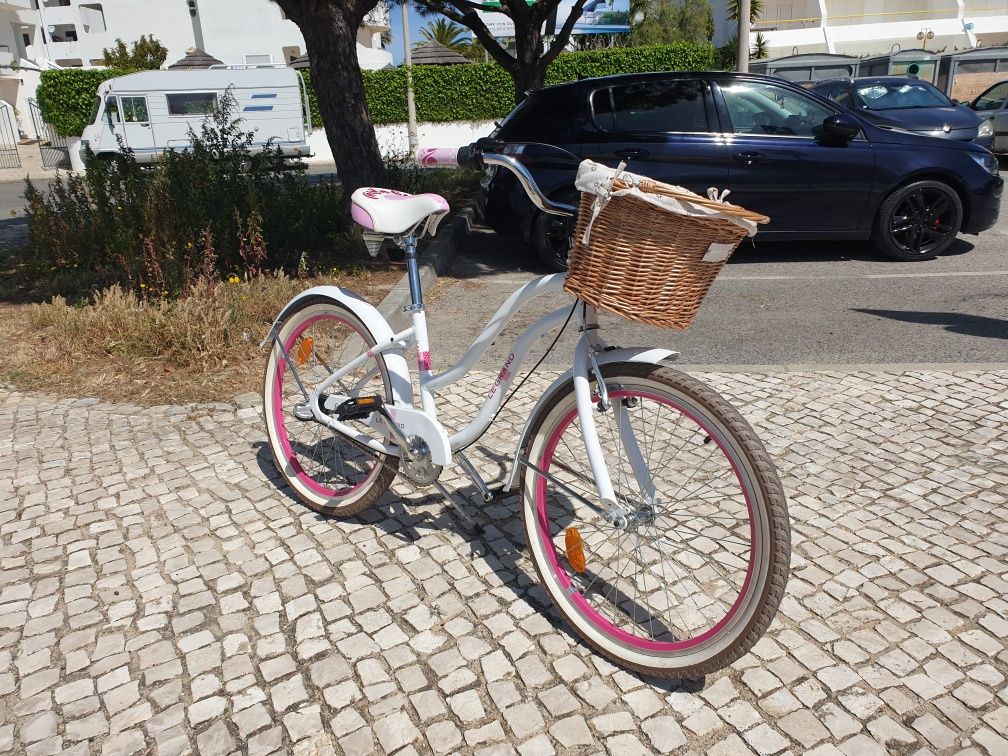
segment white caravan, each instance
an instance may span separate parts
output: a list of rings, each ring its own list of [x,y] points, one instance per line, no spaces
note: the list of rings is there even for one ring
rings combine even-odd
[[[138,162],[151,163],[167,150],[181,150],[191,146],[190,129],[198,134],[206,117],[229,90],[235,101],[235,116],[241,119],[240,129],[255,134],[253,151],[261,151],[269,141],[287,157],[310,156],[307,137],[311,129],[307,90],[297,71],[286,67],[216,67],[203,70],[160,70],[135,73],[106,80],[99,87],[90,122],[83,132],[80,144],[81,154],[87,145],[99,157],[109,157],[120,152],[119,139],[132,150]]]

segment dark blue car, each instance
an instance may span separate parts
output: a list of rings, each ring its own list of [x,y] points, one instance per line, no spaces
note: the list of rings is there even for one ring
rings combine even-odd
[[[992,124],[972,110],[968,104],[955,103],[930,83],[911,77],[886,76],[833,79],[816,83],[812,91],[857,113],[865,119],[881,127],[902,129],[925,135],[973,142],[988,149],[992,149],[994,132]]]
[[[959,232],[977,234],[996,223],[1003,184],[994,155],[976,144],[881,128],[835,104],[796,85],[771,77],[730,72],[636,74],[578,81],[533,91],[499,126],[490,138],[503,142],[537,142],[564,148],[569,157],[546,147],[514,147],[541,187],[557,201],[577,201],[572,179],[579,159],[589,158],[613,165],[626,160],[629,169],[706,195],[708,187],[731,189],[730,200],[772,218],[760,232],[760,240],[871,239],[882,253],[899,260],[929,259],[945,250]],[[571,230],[569,224],[535,210],[509,172],[490,172],[484,181],[483,210],[489,224],[500,233],[531,241],[547,264],[560,270],[565,264]]]

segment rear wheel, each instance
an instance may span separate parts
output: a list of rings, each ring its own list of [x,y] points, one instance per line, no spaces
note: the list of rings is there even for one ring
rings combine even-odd
[[[956,238],[963,219],[962,203],[954,189],[939,181],[926,180],[915,182],[894,191],[880,206],[872,236],[872,242],[881,252],[891,258],[903,261],[915,261],[932,259],[946,250]]]
[[[772,462],[744,419],[717,393],[683,373],[655,365],[624,363],[603,367],[611,409],[593,414],[617,499],[615,510],[602,507],[586,458],[572,385],[539,413],[523,452],[523,520],[533,562],[544,586],[564,618],[593,648],[622,665],[659,676],[698,677],[725,666],[747,653],[768,627],[782,599],[789,569],[790,533],[785,499]]]
[[[398,458],[367,451],[313,419],[300,419],[295,413],[296,408],[304,417],[305,399],[279,348],[274,343],[266,366],[264,386],[264,408],[269,440],[276,467],[297,495],[311,508],[328,515],[351,516],[370,506],[388,489],[398,470]],[[335,370],[375,345],[375,340],[364,324],[346,308],[325,298],[306,301],[285,320],[280,329],[279,336],[301,380],[309,390],[320,383]],[[333,386],[332,393],[353,397],[379,394],[386,402],[393,402],[385,360],[377,354]]]

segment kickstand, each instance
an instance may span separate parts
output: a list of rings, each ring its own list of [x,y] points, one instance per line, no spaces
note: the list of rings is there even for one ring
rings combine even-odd
[[[447,502],[451,505],[455,512],[462,521],[465,528],[470,532],[478,536],[482,536],[485,532],[485,528],[467,513],[464,510],[455,499],[453,495],[443,484],[438,481],[434,481],[432,485],[440,492]]]

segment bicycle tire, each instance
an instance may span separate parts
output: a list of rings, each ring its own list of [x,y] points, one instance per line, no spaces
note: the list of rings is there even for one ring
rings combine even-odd
[[[292,414],[292,408],[301,395],[280,351],[274,343],[271,347],[264,374],[263,404],[269,442],[275,467],[291,489],[307,506],[323,514],[340,517],[350,517],[373,505],[390,486],[398,471],[399,458],[369,452],[313,420],[299,421]],[[298,361],[307,354],[299,373],[303,371],[306,377],[315,368],[309,365],[310,360],[319,361],[319,378],[329,374],[331,364],[347,364],[347,358],[325,360],[318,356],[323,346],[315,347],[314,337],[320,332],[335,346],[339,341],[342,350],[360,351],[374,346],[376,341],[366,326],[346,307],[325,297],[311,297],[298,304],[280,326],[279,337],[293,360]],[[385,362],[380,354],[373,357],[374,365],[351,374],[362,382],[357,390],[348,392],[352,396],[381,393],[387,402],[392,402],[391,384]],[[319,329],[311,333],[313,343],[299,354],[300,347],[308,341],[304,334],[315,324],[328,324],[333,331],[329,335]],[[307,445],[301,437],[307,429],[315,432],[315,442]],[[296,439],[292,439],[292,429],[305,428]],[[346,488],[339,488],[341,478],[345,481]],[[359,340],[362,349],[357,349],[355,338]],[[360,468],[368,464],[366,475]],[[332,451],[332,464],[326,464]]]
[[[579,471],[557,454],[561,444],[578,451],[564,436],[581,442],[572,382],[548,402],[533,420],[521,456],[555,478],[551,480],[527,465],[522,474],[522,516],[530,553],[541,584],[568,625],[594,650],[624,667],[660,677],[697,678],[727,666],[747,653],[770,626],[783,597],[789,569],[790,529],[785,496],[772,462],[750,426],[726,400],[698,380],[660,364],[618,363],[602,367],[611,402],[620,402],[636,438],[640,422],[631,414],[651,403],[680,411],[674,427],[661,423],[661,406],[654,420],[654,435],[646,463],[652,460],[659,434],[677,435],[684,417],[688,418],[683,438],[693,438],[709,459],[720,449],[744,496],[750,537],[748,562],[735,599],[721,620],[716,600],[702,606],[694,591],[684,592],[679,585],[698,585],[719,566],[723,569],[743,561],[737,553],[733,559],[693,569],[670,591],[668,561],[696,561],[703,544],[716,543],[707,531],[694,531],[698,517],[711,524],[709,532],[728,531],[720,539],[725,551],[743,551],[732,539],[745,530],[724,514],[683,515],[688,498],[665,503],[659,495],[650,507],[638,489],[634,523],[608,531],[597,511],[597,525],[584,524],[589,537],[582,540],[578,526],[574,555],[569,541],[560,546],[562,524],[580,522],[575,510],[589,511],[590,500],[577,501],[574,486],[580,482],[597,503],[598,494],[587,467]],[[620,501],[628,502],[625,469],[604,439],[606,426],[595,417],[606,458]],[[627,551],[636,531],[632,560],[641,568],[627,579],[624,568],[607,578],[602,553]],[[676,456],[666,465],[649,466],[655,489],[668,490],[687,473],[671,469]],[[710,585],[725,584],[718,601],[727,606],[734,589],[729,576],[719,572]],[[645,617],[641,602],[656,597],[656,603],[669,604],[660,618]],[[728,495],[717,494],[714,499],[701,499],[700,509],[721,512]],[[683,539],[674,545],[662,530],[669,522]],[[646,562],[645,553],[661,558],[661,571]],[[720,475],[710,479],[723,491],[731,484]],[[711,623],[690,631],[688,617]],[[672,615],[673,596],[685,595],[676,608],[680,621]],[[613,410],[613,439],[620,437]],[[586,566],[594,558],[600,563],[591,570]],[[652,587],[663,585],[664,595]],[[691,597],[696,611],[687,605]]]

